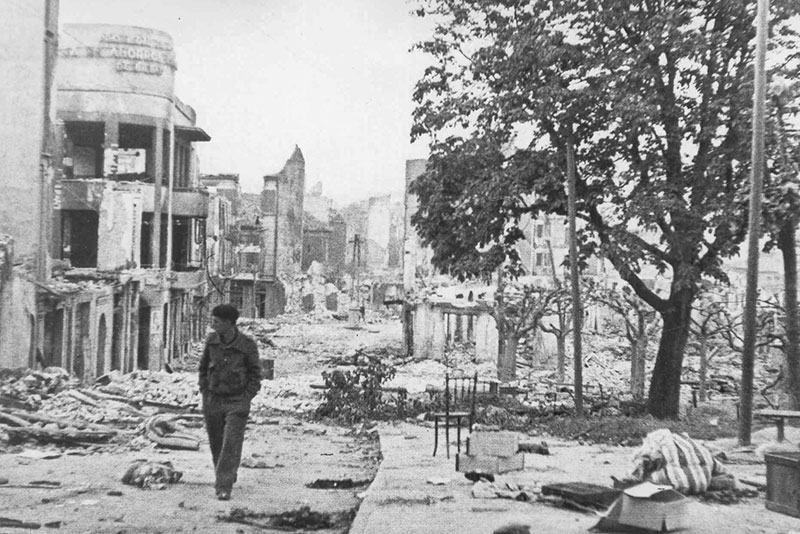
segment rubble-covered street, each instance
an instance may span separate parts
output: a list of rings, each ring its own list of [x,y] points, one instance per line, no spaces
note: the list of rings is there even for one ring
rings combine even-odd
[[[361,534],[380,532],[492,532],[510,523],[547,526],[546,532],[580,532],[596,522],[598,512],[562,498],[545,495],[543,485],[577,481],[608,487],[628,473],[638,444],[635,427],[606,430],[634,437],[623,444],[596,443],[603,433],[580,432],[569,440],[548,435],[536,424],[515,422],[500,405],[481,408],[477,430],[513,427],[525,456],[523,470],[506,473],[493,482],[471,480],[455,470],[456,437],[451,433],[451,459],[442,450],[433,458],[433,427],[424,419],[445,368],[440,362],[407,360],[400,355],[400,322],[395,318],[379,318],[360,329],[350,329],[345,321],[287,314],[279,322],[243,321],[241,328],[259,341],[263,359],[274,359],[274,380],[266,380],[253,405],[238,481],[229,503],[215,500],[210,456],[198,406],[194,355],[173,364],[173,372],[113,373],[84,389],[57,371],[4,373],[0,393],[3,399],[0,465],[0,532],[41,527],[64,533],[205,532],[349,532]],[[739,449],[732,438],[702,442],[712,451],[725,453],[728,471],[737,478],[737,489],[689,497],[695,532],[717,532],[713,518],[723,513],[725,526],[744,520],[742,532],[787,534],[796,520],[764,509],[766,474],[763,452],[775,438],[774,426],[756,431],[753,448]],[[376,424],[326,424],[312,416],[324,399],[322,371],[350,369],[366,355],[396,364],[397,374],[385,389],[390,392],[403,388],[422,411]],[[597,429],[605,418],[597,416],[590,419]],[[794,429],[787,429],[789,441],[797,441]],[[718,425],[719,414],[705,421]]]
[[[230,503],[216,501],[213,486],[213,469],[197,401],[196,371],[138,372],[123,376],[116,374],[90,388],[79,388],[54,369],[16,379],[5,373],[0,391],[5,403],[1,414],[35,414],[41,421],[27,419],[31,432],[17,440],[21,427],[6,419],[0,432],[0,533],[19,528],[50,527],[60,532],[225,532],[264,531],[255,525],[275,524],[278,531],[286,531],[292,525],[331,525],[319,532],[346,532],[364,492],[377,471],[379,456],[377,432],[363,425],[331,426],[311,421],[307,416],[319,403],[320,391],[309,386],[322,383],[320,373],[328,360],[371,347],[385,347],[400,329],[398,323],[386,323],[355,331],[344,328],[345,323],[309,324],[299,318],[297,324],[286,324],[271,337],[277,347],[266,351],[263,356],[275,359],[275,380],[266,380],[252,408],[238,480]],[[156,478],[148,489],[124,484],[122,480],[131,463],[139,459],[170,464],[182,475],[176,483],[160,483]],[[165,448],[148,438],[148,423],[158,413],[181,425],[180,435],[193,436],[199,440],[199,450]],[[70,427],[77,433],[95,433],[90,443],[80,434],[74,439],[63,435]],[[245,325],[244,329],[257,335],[258,331]],[[38,406],[33,413],[20,408]],[[268,518],[270,514],[288,514],[284,517]]]

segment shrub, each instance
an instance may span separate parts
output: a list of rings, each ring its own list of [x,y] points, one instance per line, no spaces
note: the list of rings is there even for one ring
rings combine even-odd
[[[376,358],[369,358],[367,365],[355,367],[352,371],[335,370],[321,373],[325,384],[324,400],[315,412],[318,417],[331,418],[349,424],[366,420],[394,416],[403,416],[406,408],[406,394],[402,391],[393,396],[386,395],[382,386],[395,376],[396,370],[392,365],[383,362]]]

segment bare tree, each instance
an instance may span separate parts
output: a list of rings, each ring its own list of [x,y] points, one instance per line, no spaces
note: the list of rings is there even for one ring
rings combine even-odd
[[[645,386],[647,349],[649,342],[657,332],[660,325],[660,316],[645,302],[634,293],[630,287],[626,286],[604,289],[593,284],[593,288],[590,293],[594,301],[604,305],[618,318],[622,321],[621,328],[616,328],[614,321],[609,321],[606,326],[611,333],[618,333],[629,342],[631,366],[630,375],[630,389],[634,399],[638,401],[643,401],[645,396]]]
[[[696,341],[699,359],[698,380],[698,394],[701,403],[707,400],[708,371],[711,360],[721,352],[723,348],[722,344],[716,341],[722,341],[722,334],[731,328],[731,324],[725,320],[726,305],[719,291],[713,291],[717,287],[706,283],[702,289],[692,315],[691,333]]]
[[[502,382],[515,379],[518,345],[521,338],[535,335],[537,329],[542,327],[542,318],[552,314],[554,303],[562,299],[565,293],[563,288],[549,288],[540,286],[509,284],[503,281],[498,286],[498,292],[496,296],[496,304],[493,314],[498,325],[498,333],[502,341],[500,345],[501,351],[498,355],[498,377]]]

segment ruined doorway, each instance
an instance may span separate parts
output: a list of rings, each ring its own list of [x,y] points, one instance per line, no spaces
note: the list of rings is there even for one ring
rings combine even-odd
[[[112,336],[111,359],[110,370],[118,370],[122,371],[121,366],[121,355],[123,335],[123,311],[120,306],[121,302],[121,294],[115,294],[114,299],[114,312],[112,318]]]
[[[265,290],[265,309],[264,318],[270,318],[275,317],[285,312],[285,306],[286,302],[285,291],[281,282],[266,285]]]
[[[76,332],[77,336],[74,354],[73,367],[73,371],[79,380],[83,381],[85,377],[85,371],[86,353],[90,346],[90,326],[89,322],[90,314],[90,303],[86,302],[78,304]]]
[[[97,349],[96,372],[96,377],[102,376],[104,372],[107,327],[105,314],[100,316],[97,338]]]
[[[256,293],[255,307],[256,311],[256,317],[261,318],[266,318],[266,309],[267,295],[265,290],[259,289]]]
[[[36,322],[35,316],[29,313],[29,367],[36,368],[39,363],[41,358],[37,358],[37,349]]]
[[[63,356],[63,331],[64,313],[63,309],[56,309],[45,314],[43,349],[44,364],[46,367],[53,366],[63,366],[62,358]]]
[[[141,306],[139,310],[138,325],[138,340],[137,363],[137,369],[145,370],[149,368],[150,325],[151,309],[149,306]]]

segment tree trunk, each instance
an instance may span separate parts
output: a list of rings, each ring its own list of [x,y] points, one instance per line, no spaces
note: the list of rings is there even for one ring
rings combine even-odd
[[[495,296],[496,304],[496,312],[495,317],[498,335],[498,341],[497,364],[498,380],[501,382],[507,382],[515,379],[516,361],[508,362],[509,351],[506,348],[510,330],[507,323],[504,293],[505,284],[503,269],[501,265],[497,271],[497,287]],[[514,352],[514,359],[516,354],[516,346]]]
[[[641,339],[637,339],[632,346],[631,361],[631,378],[630,382],[632,395],[635,401],[641,401],[644,399],[645,379],[645,359],[646,343]]]
[[[412,307],[409,303],[404,301],[402,306],[403,320],[403,338],[406,357],[410,357],[413,356],[414,339],[413,325],[414,311]]]
[[[689,334],[692,302],[694,297],[690,289],[676,289],[670,299],[670,305],[666,311],[661,313],[663,324],[663,329],[650,386],[648,402],[648,413],[659,419],[678,418],[680,409],[680,386],[683,356]],[[673,281],[673,285],[682,281]]]
[[[498,365],[498,380],[501,382],[509,382],[516,379],[516,356],[519,338],[515,335],[509,332],[506,337],[504,345],[504,354],[499,356],[500,358],[500,365]]]
[[[699,353],[700,358],[699,371],[699,381],[698,396],[700,402],[705,402],[707,394],[708,355],[707,342],[705,337],[701,335]]]
[[[566,338],[561,335],[556,335],[557,347],[557,382],[565,382],[566,349]]]
[[[797,272],[796,231],[793,219],[784,223],[779,233],[779,247],[782,253],[784,272],[784,295],[786,314],[786,321],[785,328],[786,340],[785,355],[786,375],[784,386],[793,410],[800,410],[800,320],[798,316],[797,287]]]

